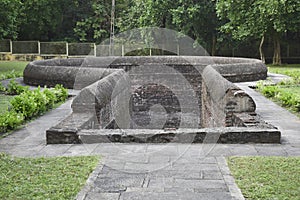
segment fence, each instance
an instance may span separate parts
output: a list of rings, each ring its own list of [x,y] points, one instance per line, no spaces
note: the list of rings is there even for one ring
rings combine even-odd
[[[2,59],[4,55],[12,55],[17,58],[24,56],[30,59],[36,59],[33,57],[40,56],[45,58],[50,57],[74,57],[97,56],[104,56],[115,55],[119,56],[134,55],[185,55],[186,52],[191,52],[191,48],[184,45],[176,44],[172,44],[167,48],[173,52],[163,51],[159,50],[159,48],[151,47],[145,48],[145,46],[138,44],[127,44],[123,45],[119,44],[115,44],[113,49],[111,49],[110,45],[96,45],[96,43],[78,43],[56,42],[25,41],[0,40],[0,59]],[[224,56],[231,56],[246,57],[259,58],[258,47],[259,44],[246,44],[238,47],[225,46],[221,46],[217,52],[217,55]],[[288,63],[300,61],[300,49],[297,43],[290,44],[282,44],[281,48],[282,58]],[[265,54],[269,61],[272,57],[273,52],[272,45],[266,43],[265,48]],[[208,55],[205,51],[200,54],[203,55]]]
[[[95,56],[96,54],[96,44],[94,43],[78,43],[56,42],[51,42],[29,41],[19,41],[4,40],[0,41],[0,53],[2,54],[6,53],[16,55],[27,55],[25,54],[44,56],[65,56],[69,57],[70,56],[87,56],[91,54],[91,51]]]
[[[97,56],[104,56],[115,55],[119,56],[132,55],[149,55],[147,56],[156,55],[188,55],[187,52],[190,54],[194,52],[197,56],[199,52],[201,55],[209,55],[202,49],[200,53],[199,50],[195,50],[192,45],[189,46],[181,45],[178,43],[173,43],[168,46],[161,46],[147,47],[143,44],[136,43],[126,44],[122,44],[116,43],[111,50],[111,45],[96,45],[96,43],[78,43],[56,42],[25,41],[20,41],[2,40],[0,43],[0,54],[11,54],[15,56],[24,55],[32,55],[44,57],[53,56],[74,57]],[[167,49],[170,51],[164,50],[160,49]]]

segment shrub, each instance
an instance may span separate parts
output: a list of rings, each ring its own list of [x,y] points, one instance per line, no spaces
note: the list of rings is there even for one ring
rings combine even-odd
[[[54,104],[58,102],[57,99],[57,98],[54,92],[53,91],[46,88],[43,90],[44,95],[46,96],[47,102],[46,107],[47,105],[47,109],[49,109],[53,108]]]
[[[13,95],[18,95],[24,92],[29,90],[29,87],[28,86],[24,86],[20,85],[14,80],[12,78],[9,83],[6,90],[6,94]]]
[[[284,92],[282,91],[280,91],[276,96],[277,99],[279,99],[283,106],[293,106],[294,101],[295,97],[294,98],[293,94]]]
[[[273,97],[277,94],[278,90],[278,87],[276,86],[265,86],[261,88],[261,92],[267,97]]]
[[[10,79],[13,78],[22,77],[23,73],[22,75],[22,72],[16,72],[15,70],[11,70],[13,71],[2,73],[0,75],[0,80]]]
[[[54,90],[54,93],[57,98],[57,102],[61,102],[65,101],[68,97],[68,90],[61,85],[59,84],[57,84],[53,90]]]
[[[296,112],[300,112],[300,99],[298,98],[297,98],[294,105],[294,108]]]
[[[4,132],[14,129],[18,126],[23,123],[24,120],[28,120],[45,112],[49,109],[52,108],[55,103],[62,102],[66,100],[68,96],[68,91],[60,85],[56,85],[54,89],[49,89],[45,88],[42,92],[40,87],[32,91],[27,88],[23,90],[23,92],[17,96],[12,99],[10,103],[11,103],[12,109],[4,114],[0,116],[0,132]],[[19,85],[12,81],[11,88],[19,88]],[[17,92],[21,90],[16,89]]]
[[[1,81],[0,83],[0,93],[3,92],[7,91],[6,90],[6,89],[3,85]]]
[[[34,116],[38,114],[38,108],[37,103],[35,100],[35,96],[34,96],[32,91],[27,91],[13,98],[10,103],[11,103],[12,107],[13,110],[18,113],[22,113],[24,115],[25,119],[29,119]]]
[[[34,102],[36,102],[37,110],[37,111],[36,115],[41,113],[45,113],[44,112],[49,109],[47,109],[48,107],[49,101],[47,97],[44,93],[45,92],[41,92],[40,87],[39,88],[33,91],[32,90],[32,94],[34,98]]]
[[[22,124],[24,120],[24,116],[22,114],[14,112],[7,112],[1,115],[0,116],[0,133],[4,133],[10,130],[12,130],[16,128]]]
[[[300,109],[300,99],[298,94],[296,93],[291,92],[290,90],[286,90],[286,88],[295,87],[295,85],[299,84],[299,80],[298,80],[294,78],[290,80],[285,80],[274,86],[272,85],[264,85],[264,81],[260,81],[257,85],[258,90],[265,96],[269,98],[273,98],[277,100],[285,107],[291,108],[293,110],[299,113]]]

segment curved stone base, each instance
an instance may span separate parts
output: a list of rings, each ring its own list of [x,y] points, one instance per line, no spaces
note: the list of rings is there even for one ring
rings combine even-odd
[[[265,143],[272,142],[280,142],[280,132],[272,127],[262,125],[252,118],[255,114],[256,107],[252,98],[231,82],[255,81],[267,78],[267,67],[260,61],[255,59],[194,56],[154,56],[152,57],[90,57],[82,59],[56,59],[30,62],[24,70],[24,82],[30,85],[53,86],[57,84],[62,84],[68,88],[81,89],[80,93],[74,98],[72,105],[73,113],[56,126],[47,131],[47,143],[81,143],[83,137],[81,130],[93,129],[97,132],[105,132],[96,129],[113,128],[121,129],[134,128],[131,124],[136,123],[148,129],[175,128],[222,128],[226,131],[220,135],[220,142],[225,143],[229,142],[234,143],[261,142]],[[165,79],[172,80],[175,92],[168,88],[153,84],[143,85],[141,80],[146,80],[158,74]],[[158,134],[158,136],[151,135],[147,140],[140,142],[152,142],[165,140],[182,138],[182,134]],[[178,74],[183,77],[188,85],[192,88],[197,100],[192,104],[186,103],[190,97],[187,88],[176,80]],[[156,114],[157,122],[148,126],[150,107],[156,104],[161,106]],[[208,132],[199,129],[191,134],[184,134],[183,141],[185,141],[184,137],[193,135],[197,138],[205,137]],[[138,142],[134,137],[113,137],[106,135],[108,140],[117,142],[117,138],[124,141]],[[131,98],[130,113],[126,113],[126,107],[123,97]],[[165,113],[161,113],[161,109],[166,111],[168,115],[166,124],[162,126],[159,122]],[[233,126],[244,128],[231,129],[224,128]],[[150,70],[156,68],[161,71]],[[115,113],[113,109],[119,109]],[[120,122],[120,116],[124,121]],[[250,129],[249,120],[252,124]],[[101,135],[92,137],[102,137]],[[165,66],[168,70],[164,71]],[[157,139],[161,137],[166,139]],[[198,142],[201,140],[191,141]]]

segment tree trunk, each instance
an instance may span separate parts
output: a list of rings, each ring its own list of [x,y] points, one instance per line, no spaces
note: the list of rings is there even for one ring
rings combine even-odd
[[[217,39],[215,35],[213,35],[212,38],[212,43],[211,56],[215,56],[216,51],[216,47]]]
[[[274,42],[273,40],[274,46],[273,62],[273,65],[281,65],[281,55],[280,42],[280,38],[277,32],[276,34],[275,32],[274,37]]]
[[[261,41],[259,47],[260,57],[262,62],[265,63],[265,56],[263,51],[263,47],[262,49],[264,42],[265,36],[263,35],[261,39]]]

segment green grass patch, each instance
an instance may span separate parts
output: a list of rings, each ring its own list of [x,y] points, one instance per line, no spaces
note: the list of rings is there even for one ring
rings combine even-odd
[[[0,73],[5,72],[12,71],[10,70],[15,70],[17,72],[23,72],[23,71],[28,63],[29,62],[21,61],[0,61]]]
[[[17,61],[0,61],[0,80],[2,80],[10,78],[14,78],[23,76],[23,72],[25,68],[28,63],[29,62]]]
[[[23,199],[21,200],[42,199],[73,199],[78,193],[84,185],[89,175],[96,167],[99,161],[99,157],[92,156],[84,157],[67,157],[45,158],[18,158],[9,156],[4,154],[0,154],[0,199],[10,200]]]
[[[284,80],[274,86],[275,85],[265,85],[264,81],[262,81],[256,86],[258,86],[258,90],[265,96],[269,98],[276,103],[286,108],[290,111],[297,115],[299,118],[300,116],[300,64],[295,64],[293,65],[287,65],[275,66],[269,65],[269,72],[287,75],[291,77],[291,79],[289,80]]]
[[[295,96],[296,94],[299,99],[300,97],[300,85],[298,86],[293,86],[283,87],[285,86],[281,87],[280,88],[286,92],[295,94]]]
[[[268,71],[272,73],[282,74],[287,75],[293,77],[298,77],[299,79],[300,75],[300,64],[289,64],[287,65],[279,65],[281,66],[268,65]]]
[[[275,73],[275,72],[279,72],[289,70],[289,71],[293,70],[291,71],[296,70],[300,70],[300,64],[284,64],[282,65],[267,65],[270,72]]]
[[[230,170],[234,177],[237,184],[241,190],[246,199],[253,199],[286,200],[294,200],[299,199],[300,189],[300,157],[231,157],[227,159]]]

